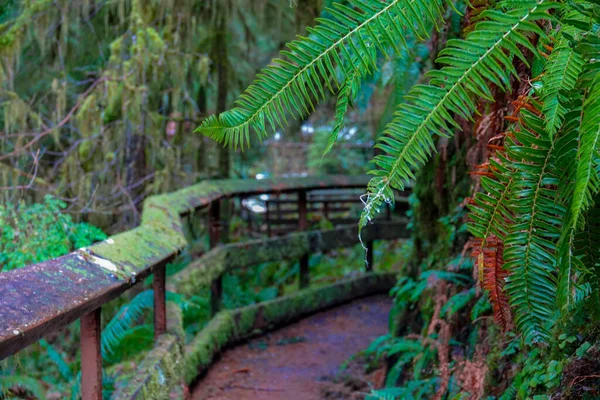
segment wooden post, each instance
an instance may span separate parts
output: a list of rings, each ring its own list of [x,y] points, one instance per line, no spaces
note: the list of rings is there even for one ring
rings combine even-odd
[[[266,214],[265,216],[267,224],[267,236],[270,237],[272,236],[271,231],[270,209],[270,201],[267,200],[265,204],[266,204]]]
[[[160,335],[164,334],[167,329],[166,302],[166,264],[162,264],[157,266],[154,272],[153,288],[154,292],[154,327],[155,341],[157,341]]]
[[[215,201],[210,205],[209,214],[209,234],[210,248],[214,248],[219,244],[220,238],[220,205],[219,201]],[[222,276],[220,276],[211,283],[211,315],[214,316],[220,310],[222,293]]]
[[[80,322],[81,368],[81,392],[83,400],[102,400],[102,366],[100,336],[101,332],[101,309],[100,307],[85,316],[81,317]]]
[[[299,220],[298,227],[300,231],[304,231],[308,230],[307,207],[307,200],[306,191],[299,191],[298,194],[298,210]],[[299,262],[300,266],[299,277],[299,285],[301,289],[308,287],[310,282],[309,263],[309,254],[304,254],[301,258]]]

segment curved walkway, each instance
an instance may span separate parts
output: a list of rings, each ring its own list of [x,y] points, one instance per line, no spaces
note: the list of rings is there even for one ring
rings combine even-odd
[[[367,347],[374,338],[388,333],[388,316],[391,306],[391,300],[386,294],[356,300],[348,304],[316,314],[289,326],[252,340],[226,352],[199,383],[193,393],[193,399],[220,400],[302,400],[323,399],[324,377],[333,375],[348,358]]]

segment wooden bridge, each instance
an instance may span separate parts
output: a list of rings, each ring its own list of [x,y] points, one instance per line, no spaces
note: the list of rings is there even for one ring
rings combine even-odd
[[[135,379],[112,395],[114,399],[168,398],[172,390],[191,384],[210,366],[215,357],[226,347],[260,333],[292,322],[310,314],[368,295],[385,292],[391,288],[395,280],[393,276],[373,271],[373,241],[406,238],[406,220],[378,220],[363,230],[363,240],[367,248],[367,267],[362,275],[327,286],[310,288],[308,261],[309,254],[354,245],[359,242],[356,224],[328,230],[308,230],[308,211],[318,212],[320,208],[309,204],[313,193],[326,189],[329,194],[336,190],[363,189],[367,183],[367,177],[325,176],[319,177],[262,180],[228,180],[204,182],[173,193],[149,197],[145,202],[140,226],[112,237],[87,249],[81,249],[57,259],[0,274],[0,360],[12,355],[42,338],[79,319],[81,328],[81,387],[83,400],[102,400],[102,363],[100,343],[101,331],[100,316],[103,305],[118,297],[148,276],[153,275],[155,345],[140,364]],[[246,198],[263,194],[287,195],[287,201],[295,197],[297,232],[233,244],[221,244],[221,203],[228,198]],[[280,260],[300,260],[299,291],[291,295],[233,310],[221,310],[222,276],[229,271]],[[166,300],[166,289],[191,296],[210,285],[212,321],[189,342],[184,342],[183,323],[179,308]],[[176,275],[166,278],[166,265],[195,241],[200,224],[208,228],[211,248]],[[325,205],[320,211],[328,212]]]

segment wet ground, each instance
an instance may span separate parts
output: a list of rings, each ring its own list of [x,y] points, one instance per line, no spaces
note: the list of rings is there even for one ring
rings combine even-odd
[[[361,398],[360,394],[332,396],[332,377],[336,375],[341,365],[352,356],[364,349],[377,337],[388,333],[388,314],[392,303],[388,296],[382,295],[357,300],[346,305],[314,315],[299,322],[248,342],[226,352],[199,383],[193,393],[193,399],[231,400],[306,400],[330,398],[352,398],[356,395]],[[375,372],[375,381],[382,374]],[[368,387],[363,387],[364,394],[369,392]],[[362,386],[371,386],[370,381]]]

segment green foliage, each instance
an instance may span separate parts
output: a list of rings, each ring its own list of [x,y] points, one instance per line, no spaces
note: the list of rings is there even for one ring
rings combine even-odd
[[[286,59],[277,59],[260,73],[255,81],[238,100],[237,107],[216,117],[210,117],[199,127],[199,131],[223,143],[243,147],[249,144],[251,128],[261,138],[266,135],[267,124],[273,129],[284,127],[290,114],[296,117],[306,116],[315,106],[315,102],[325,97],[326,90],[340,94],[339,116],[346,109],[347,93],[358,77],[365,76],[377,68],[377,50],[387,54],[391,48],[399,52],[399,43],[406,47],[407,32],[422,37],[427,37],[432,26],[437,25],[442,18],[443,8],[441,1],[432,2],[396,0],[386,3],[375,0],[351,0],[348,6],[337,2],[326,10],[334,19],[317,19],[318,25],[309,31],[309,37],[302,37],[288,44],[288,49],[282,52]]]
[[[406,386],[402,387],[387,388],[375,391],[365,397],[368,400],[385,400],[408,399],[430,399],[435,393],[439,383],[438,379],[428,379],[424,380],[411,380]]]
[[[536,60],[536,70],[543,68],[544,75],[526,101],[541,114],[522,109],[517,126],[507,138],[506,153],[490,161],[495,178],[484,177],[481,184],[487,193],[478,194],[470,231],[484,242],[492,234],[505,243],[505,267],[511,275],[506,286],[517,327],[531,342],[547,341],[550,335],[546,322],[553,319],[558,308],[590,293],[582,278],[587,270],[572,253],[575,232],[586,226],[580,215],[592,204],[592,197],[598,190],[598,113],[597,64],[593,56],[598,48],[597,32],[598,4],[585,1],[563,3],[549,0],[500,1],[479,13],[464,39],[449,39],[439,53],[436,62],[441,67],[426,73],[427,82],[415,85],[399,105],[376,147],[384,152],[374,158],[376,166],[364,200],[365,206],[359,226],[365,226],[385,204],[393,201],[392,189],[403,189],[408,181],[415,179],[415,170],[424,164],[435,150],[435,137],[448,137],[461,128],[455,119],[471,120],[480,99],[494,101],[494,90],[512,90],[511,79],[522,79],[515,66],[515,59],[527,66],[539,52],[530,39],[535,36],[543,43],[555,40],[547,62]],[[262,138],[269,124],[273,129],[284,126],[289,115],[303,117],[324,97],[326,88],[338,96],[334,128],[325,153],[333,147],[357,82],[377,68],[378,54],[403,53],[412,37],[427,39],[434,27],[438,27],[445,11],[442,2],[406,2],[397,0],[389,3],[374,1],[351,2],[352,7],[336,4],[328,11],[335,20],[320,20],[309,36],[292,42],[282,54],[287,60],[278,60],[264,70],[238,101],[236,108],[204,122],[198,130],[222,142],[244,147],[248,142],[251,128]],[[579,140],[561,126],[574,120],[573,105],[580,91],[587,93],[581,111]],[[573,161],[577,164],[572,187],[569,176],[560,169]],[[543,21],[565,24],[549,35]],[[576,157],[568,156],[578,141]],[[404,30],[396,25],[397,21],[408,22]]]
[[[107,237],[101,230],[89,224],[81,222],[77,223],[73,221],[71,216],[65,212],[66,203],[47,195],[42,203],[28,205],[24,204],[14,205],[10,203],[0,204],[0,225],[3,229],[0,234],[0,270],[6,271],[22,267],[31,264],[58,257],[78,248],[90,245],[96,241],[103,240]]]
[[[583,57],[570,46],[567,39],[564,35],[559,35],[555,47],[549,57],[544,75],[542,79],[542,84],[544,89],[541,100],[543,105],[543,113],[545,117],[546,127],[547,134],[552,138],[561,126],[567,109],[570,92],[575,88],[578,78],[581,73],[584,63]]]
[[[6,376],[0,375],[0,396],[3,398],[11,398],[14,389],[17,388],[31,394],[37,398],[42,399],[46,398],[46,391],[42,383],[31,377],[24,375],[16,375]]]
[[[515,323],[528,339],[535,341],[546,341],[549,337],[548,328],[544,325],[551,320],[556,299],[556,283],[554,273],[556,266],[556,245],[553,240],[560,235],[560,229],[564,216],[564,206],[557,202],[557,194],[550,186],[560,183],[559,170],[552,164],[554,147],[544,133],[544,124],[542,119],[527,111],[521,111],[522,122],[521,129],[513,131],[514,137],[506,145],[508,157],[512,160],[524,160],[512,164],[514,169],[511,173],[520,178],[514,180],[510,189],[510,204],[516,220],[508,229],[510,233],[505,237],[504,268],[511,273],[506,288],[510,296],[510,303],[515,313]],[[531,193],[523,197],[522,193]]]
[[[522,35],[528,33],[545,34],[532,22],[550,17],[547,11],[557,5],[548,1],[522,1],[508,12],[492,10],[486,11],[482,15],[487,21],[478,23],[465,39],[449,40],[437,59],[438,64],[444,65],[442,69],[428,72],[429,84],[414,86],[406,97],[408,101],[400,105],[393,120],[388,124],[377,146],[386,153],[375,158],[378,169],[371,172],[374,176],[368,186],[366,203],[360,225],[365,226],[380,209],[382,204],[393,200],[392,189],[403,189],[408,181],[415,178],[414,169],[422,166],[435,150],[433,135],[449,137],[455,129],[460,129],[454,118],[458,116],[469,120],[476,107],[476,98],[493,99],[489,88],[490,82],[501,88],[508,88],[511,73],[517,75],[511,57],[506,57],[506,52],[523,60],[527,59],[518,45],[532,49],[531,43]]]

